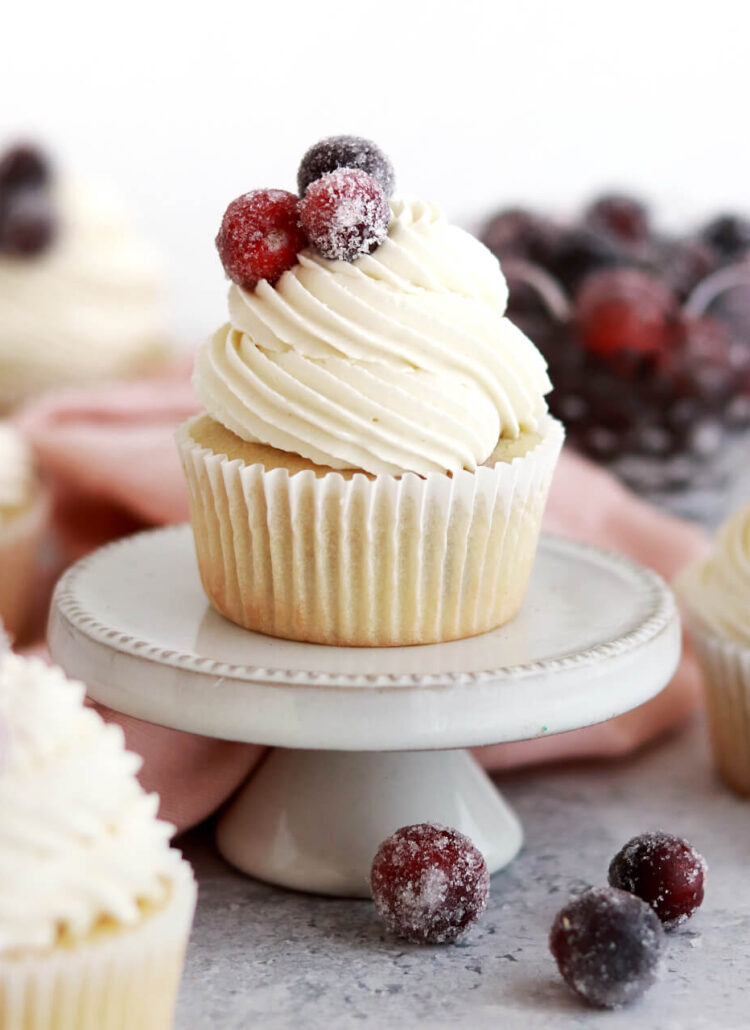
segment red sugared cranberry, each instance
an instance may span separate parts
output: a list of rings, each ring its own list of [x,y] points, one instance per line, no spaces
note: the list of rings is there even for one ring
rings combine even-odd
[[[639,244],[647,241],[650,231],[648,210],[641,201],[623,194],[608,194],[597,199],[588,207],[584,215],[584,223],[596,232],[605,233],[627,245]]]
[[[40,188],[18,189],[4,195],[0,207],[0,252],[13,257],[30,257],[38,255],[50,245],[56,233],[56,220],[46,191]]]
[[[215,243],[227,276],[238,285],[246,289],[253,289],[263,278],[273,284],[296,262],[298,253],[306,247],[307,241],[299,219],[298,198],[290,192],[273,189],[263,189],[244,194],[231,202],[225,212]]]
[[[376,179],[365,172],[356,169],[340,168],[323,176],[311,183],[299,205],[302,226],[310,243],[324,257],[335,260],[352,261],[359,256],[371,253],[386,238],[390,216],[390,210],[386,195]]]
[[[650,905],[663,924],[670,929],[690,917],[702,903],[704,895],[704,885],[707,867],[704,859],[686,840],[663,832],[652,832],[638,836],[629,841],[613,859],[609,868],[609,882],[612,886],[636,895]]]
[[[37,188],[47,185],[50,175],[49,164],[37,148],[27,144],[20,144],[6,151],[0,160],[0,194],[23,188]]]
[[[387,196],[393,193],[395,182],[394,170],[389,159],[373,141],[360,137],[343,135],[325,138],[308,149],[303,158],[298,169],[297,182],[300,196],[304,196],[309,185],[328,173],[344,167],[360,169],[376,179]]]
[[[452,942],[478,919],[486,904],[489,891],[489,873],[483,856],[467,837],[456,830],[436,824],[425,823],[401,828],[381,844],[374,859],[371,872],[371,890],[377,912],[389,931],[412,942],[437,944]]]
[[[750,250],[750,220],[736,215],[725,214],[715,218],[704,227],[701,233],[703,239],[717,250],[721,256],[727,259],[733,259],[741,256]]]
[[[650,907],[632,894],[611,888],[592,888],[569,902],[556,916],[550,934],[549,945],[563,979],[570,988],[589,1004],[599,1007],[612,1008],[631,1002],[643,994],[657,979],[664,935],[660,922]]]
[[[677,305],[675,296],[667,286],[645,273],[633,268],[618,268],[603,271],[591,276],[584,284],[576,300],[576,319],[584,346],[590,351],[602,357],[612,357],[621,352],[645,354],[659,354],[673,342]]]

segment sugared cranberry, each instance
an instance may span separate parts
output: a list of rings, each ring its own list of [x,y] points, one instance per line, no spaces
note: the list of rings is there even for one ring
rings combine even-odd
[[[550,934],[549,945],[563,979],[572,990],[592,1006],[613,1008],[630,1002],[641,996],[657,979],[664,935],[660,922],[650,907],[632,894],[611,888],[592,888],[569,902],[556,916]]]
[[[505,258],[514,257],[544,265],[548,262],[557,236],[560,231],[553,222],[526,209],[518,208],[509,208],[499,212],[486,223],[480,234],[480,239],[501,261]]]
[[[718,268],[719,257],[715,249],[705,241],[694,237],[685,237],[664,242],[659,249],[659,267],[666,282],[683,301],[700,282]]]
[[[677,305],[675,296],[662,282],[633,267],[601,271],[588,279],[576,299],[576,320],[583,344],[588,350],[605,358],[624,352],[640,354],[659,354],[673,342]]]
[[[352,261],[362,255],[369,254],[381,244],[387,235],[390,213],[387,197],[376,179],[367,173],[356,169],[341,168],[327,174],[311,183],[299,205],[302,226],[311,244],[322,256],[334,260]]]
[[[21,189],[19,188],[4,196],[0,204],[0,252],[13,257],[30,257],[38,255],[50,245],[56,233],[56,220],[46,191],[38,188]]]
[[[263,278],[274,284],[283,273],[295,264],[298,254],[308,244],[299,219],[298,198],[290,192],[273,189],[263,189],[244,194],[231,202],[225,212],[215,243],[227,276],[239,286],[251,291]]]
[[[344,167],[362,170],[377,180],[387,197],[393,193],[395,182],[394,170],[389,159],[373,141],[356,136],[342,135],[325,138],[314,145],[305,153],[298,170],[297,181],[300,197],[304,196],[310,184],[328,173]]]
[[[557,279],[566,290],[570,296],[574,295],[588,276],[604,268],[622,264],[626,259],[611,238],[586,228],[574,228],[560,233],[554,243],[545,266]]]
[[[412,942],[437,944],[452,942],[477,920],[485,907],[489,891],[489,873],[483,856],[467,837],[456,830],[437,824],[424,823],[401,828],[381,844],[374,859],[371,872],[371,890],[377,912],[389,931]]]
[[[612,886],[636,895],[650,905],[666,928],[673,927],[689,918],[702,903],[707,866],[702,856],[684,839],[664,832],[654,832],[640,835],[629,841],[612,860],[609,869],[609,882]]]
[[[628,246],[645,243],[648,239],[650,231],[648,210],[642,202],[624,194],[614,193],[602,196],[593,202],[584,213],[584,224],[596,232],[606,234]]]
[[[741,256],[750,250],[750,220],[736,215],[726,214],[717,217],[710,221],[703,229],[701,235],[704,240],[718,251],[720,255],[726,259],[733,259]]]
[[[6,151],[0,160],[0,194],[23,188],[37,188],[47,185],[50,177],[50,169],[47,161],[38,149],[28,144],[20,144]]]

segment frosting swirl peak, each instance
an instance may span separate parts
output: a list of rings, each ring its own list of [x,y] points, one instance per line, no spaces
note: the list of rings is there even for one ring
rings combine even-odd
[[[199,350],[194,379],[196,392],[209,414],[243,439],[266,444],[336,469],[354,468],[375,474],[429,473],[473,470],[490,456],[500,437],[516,438],[523,430],[534,430],[546,409],[544,395],[551,389],[544,360],[529,339],[504,316],[508,291],[497,261],[484,246],[466,232],[447,223],[435,205],[419,201],[392,200],[389,235],[376,251],[351,263],[324,259],[308,248],[273,287],[263,280],[252,293],[233,285],[229,293],[230,324],[224,326]]]

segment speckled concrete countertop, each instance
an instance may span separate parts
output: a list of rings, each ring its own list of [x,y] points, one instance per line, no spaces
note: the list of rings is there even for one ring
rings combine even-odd
[[[367,1023],[375,1027],[456,1026],[487,1028],[637,1027],[641,1030],[736,1029],[750,1025],[750,803],[735,798],[717,782],[711,769],[703,726],[696,725],[636,757],[618,762],[565,765],[505,775],[501,787],[525,823],[526,845],[517,861],[493,877],[489,906],[477,928],[459,945],[437,949],[412,946],[384,937],[369,902],[335,900],[281,891],[236,874],[216,855],[205,829],[185,838],[182,844],[198,873],[201,894],[177,1016],[177,1030],[230,1030],[253,1027],[345,1028]],[[710,868],[706,902],[694,918],[669,936],[666,977],[635,1005],[609,1014],[588,1010],[571,997],[559,979],[545,941],[551,920],[570,892],[605,881],[609,859],[631,835],[658,827],[686,836],[706,855]]]

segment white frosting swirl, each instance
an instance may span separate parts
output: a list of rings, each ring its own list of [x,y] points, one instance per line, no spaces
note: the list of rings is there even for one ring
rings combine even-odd
[[[0,404],[9,404],[47,387],[132,373],[164,352],[167,336],[163,273],[159,262],[137,235],[117,199],[100,186],[62,181],[56,187],[53,203],[60,225],[53,245],[38,255],[26,258],[0,256]]]
[[[26,442],[19,432],[11,424],[0,421],[0,524],[2,524],[5,514],[12,514],[13,510],[23,506],[30,500],[33,480],[32,461],[30,450]]]
[[[750,645],[750,504],[747,504],[727,519],[717,532],[711,557],[688,568],[678,582],[678,589],[694,612],[715,632],[738,643]]]
[[[274,287],[263,280],[252,293],[232,285],[229,294],[230,325],[223,326],[199,351],[194,376],[195,391],[209,414],[243,439],[266,444],[333,468],[355,468],[378,474],[450,472],[475,469],[489,457],[501,436],[515,438],[523,430],[534,430],[546,409],[544,394],[551,389],[544,360],[530,340],[504,316],[508,290],[495,257],[471,235],[445,221],[437,207],[422,201],[393,201],[388,238],[374,252],[351,263],[326,260],[308,249]]]
[[[138,904],[162,902],[182,860],[168,844],[173,827],[156,819],[158,797],[144,793],[135,777],[142,760],[125,750],[121,728],[106,724],[92,709],[83,707],[84,687],[66,679],[60,670],[7,653],[0,660],[0,953],[50,948],[61,938],[79,940],[106,917],[127,926],[143,916]]]

